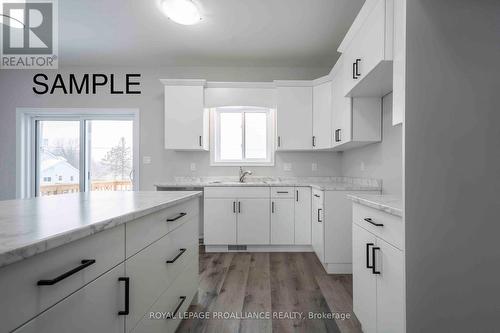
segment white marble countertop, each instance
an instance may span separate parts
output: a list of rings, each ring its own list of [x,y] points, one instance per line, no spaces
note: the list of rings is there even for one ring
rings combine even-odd
[[[241,184],[236,178],[228,177],[178,177],[174,180],[155,184],[157,188],[192,188],[215,187],[248,186],[263,186],[268,187],[291,186],[303,186],[316,188],[321,190],[342,191],[381,191],[381,181],[372,179],[344,177],[282,177],[278,178],[264,177],[248,177],[246,181]]]
[[[200,191],[186,191],[164,192],[151,191],[137,192],[128,191],[124,192],[97,192],[68,194],[21,200],[0,201],[0,267],[4,266],[35,255],[56,247],[116,226],[201,195]]]
[[[403,206],[401,197],[392,195],[370,195],[348,195],[348,198],[357,203],[368,206],[387,213],[398,216],[402,216],[402,208]]]

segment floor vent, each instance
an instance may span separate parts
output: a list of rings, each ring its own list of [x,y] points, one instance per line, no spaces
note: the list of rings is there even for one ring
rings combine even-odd
[[[245,245],[228,245],[228,250],[231,251],[245,251],[247,250],[247,246]]]

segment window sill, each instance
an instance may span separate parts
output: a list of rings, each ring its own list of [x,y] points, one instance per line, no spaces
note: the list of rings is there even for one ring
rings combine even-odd
[[[243,166],[241,167],[246,166],[250,167],[254,166],[275,166],[275,165],[274,161],[270,162],[211,162],[210,165],[215,167],[220,166],[222,167],[227,166],[238,166],[236,167]]]

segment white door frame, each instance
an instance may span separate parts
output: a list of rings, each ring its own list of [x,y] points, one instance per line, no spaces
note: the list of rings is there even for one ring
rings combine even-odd
[[[36,140],[34,133],[35,120],[41,118],[62,120],[66,118],[69,120],[97,120],[128,119],[133,120],[133,168],[134,172],[133,183],[133,190],[136,191],[140,189],[140,158],[140,137],[139,133],[140,125],[139,109],[135,108],[16,108],[16,198],[31,198],[35,192],[35,153],[34,149]],[[84,144],[85,137],[82,133],[81,140],[81,145]],[[82,177],[85,176],[80,172]]]

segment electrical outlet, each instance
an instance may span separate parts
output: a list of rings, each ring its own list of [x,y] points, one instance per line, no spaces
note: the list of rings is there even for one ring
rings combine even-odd
[[[151,164],[152,160],[151,156],[143,156],[143,164]]]
[[[190,165],[190,170],[192,171],[196,171],[196,163],[192,162]]]
[[[311,166],[312,171],[317,171],[318,167],[317,163],[312,163]]]
[[[291,171],[292,169],[292,164],[290,163],[284,163],[283,167],[284,171]]]

